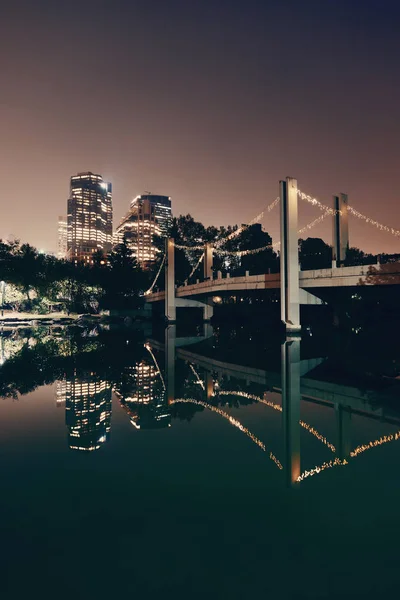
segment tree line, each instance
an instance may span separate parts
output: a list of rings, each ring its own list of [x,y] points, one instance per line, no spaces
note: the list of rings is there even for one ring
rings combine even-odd
[[[149,288],[160,266],[164,252],[164,239],[156,238],[154,243],[158,249],[158,259],[147,269],[140,268],[131,249],[127,244],[119,244],[106,256],[101,252],[93,253],[93,264],[75,263],[41,253],[31,245],[17,241],[8,242],[0,240],[0,281],[7,282],[3,301],[0,288],[0,303],[6,307],[21,310],[45,313],[56,306],[69,312],[98,312],[103,309],[133,309],[143,304],[145,291]],[[173,218],[169,233],[177,245],[189,247],[175,250],[175,281],[179,286],[191,276],[192,281],[202,276],[203,264],[196,267],[203,250],[189,250],[194,246],[203,246],[207,243],[220,245],[225,250],[234,252],[266,248],[261,252],[243,256],[214,253],[213,269],[232,276],[244,275],[248,271],[252,274],[258,274],[279,272],[279,253],[273,249],[271,236],[258,224],[243,227],[238,233],[238,226],[205,226],[188,214]],[[332,247],[319,238],[299,239],[299,261],[302,270],[328,268],[332,266]],[[344,266],[376,263],[377,257],[363,252],[357,248],[349,248]],[[162,289],[164,283],[162,275],[156,285]],[[390,256],[382,255],[382,263],[391,260]]]

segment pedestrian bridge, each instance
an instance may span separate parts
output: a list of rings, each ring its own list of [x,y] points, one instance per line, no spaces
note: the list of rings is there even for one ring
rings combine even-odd
[[[243,294],[248,292],[280,289],[280,304],[281,320],[288,335],[299,334],[301,330],[300,317],[300,305],[313,305],[331,301],[338,291],[348,288],[383,286],[394,286],[400,284],[400,262],[362,266],[344,267],[349,249],[348,214],[353,215],[396,237],[400,237],[400,231],[380,223],[361,213],[348,204],[347,194],[333,195],[333,209],[298,189],[296,179],[288,177],[280,183],[279,197],[265,209],[269,212],[279,202],[281,209],[280,219],[281,231],[281,241],[254,249],[230,250],[221,247],[234,236],[238,236],[246,225],[231,233],[226,239],[198,246],[176,244],[174,238],[167,239],[163,258],[153,283],[145,293],[146,303],[164,302],[166,320],[172,323],[176,321],[176,309],[180,307],[202,307],[204,321],[212,317],[215,296]],[[333,217],[332,268],[307,271],[301,271],[299,264],[299,237],[327,216]],[[213,261],[214,253],[223,257],[234,256],[240,261],[243,257],[280,247],[280,274],[245,275],[241,277],[222,277],[220,271],[214,279],[215,272]],[[183,286],[177,287],[175,283],[175,248],[186,252],[203,251]],[[303,228],[298,230],[298,198],[317,206],[323,214]],[[165,267],[165,292],[153,292],[162,268]],[[202,261],[204,280],[189,285],[188,281],[196,272]],[[249,223],[255,223],[260,216]]]
[[[400,285],[400,262],[392,263],[313,270],[299,272],[300,304],[322,304],[318,296],[318,290],[329,288],[345,288],[361,286],[375,286]],[[280,289],[280,273],[273,274],[249,275],[238,277],[221,277],[200,281],[194,284],[177,287],[175,291],[177,298],[211,297],[216,295],[231,294],[257,290]],[[165,300],[165,291],[151,292],[145,297],[147,302],[157,302]]]

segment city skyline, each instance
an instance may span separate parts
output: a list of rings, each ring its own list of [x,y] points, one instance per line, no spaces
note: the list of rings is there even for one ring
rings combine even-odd
[[[400,96],[400,85],[394,76],[400,51],[396,27],[400,8],[393,1],[336,2],[330,5],[313,2],[248,2],[245,11],[241,2],[157,3],[157,8],[121,0],[116,10],[104,1],[93,12],[89,2],[60,2],[57,7],[43,0],[43,13],[27,3],[22,22],[18,7],[8,6],[2,16],[0,43],[5,84],[2,96],[0,126],[0,172],[3,183],[3,202],[8,204],[0,227],[0,237],[13,235],[42,249],[57,251],[56,221],[63,210],[70,174],[86,170],[101,174],[113,184],[114,223],[122,218],[128,201],[140,190],[148,189],[157,194],[167,190],[174,200],[174,214],[189,213],[207,225],[240,224],[250,220],[278,195],[278,181],[289,175],[297,178],[301,190],[331,205],[332,194],[347,193],[351,207],[385,224],[400,229],[400,215],[396,179],[400,151],[397,112]],[[356,218],[350,216],[350,244],[369,252],[398,252],[398,239],[370,227],[370,234]],[[331,243],[332,225],[328,218],[310,233]],[[274,240],[279,239],[279,224],[276,213],[262,223]],[[317,216],[313,208],[302,203],[300,211],[301,227]]]

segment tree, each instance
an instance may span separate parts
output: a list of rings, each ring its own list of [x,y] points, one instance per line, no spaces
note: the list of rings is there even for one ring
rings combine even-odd
[[[375,257],[373,255],[364,253],[365,252],[356,247],[349,247],[346,252],[346,257],[344,263],[345,266],[354,266],[370,264],[374,261]]]
[[[278,263],[277,255],[272,248],[272,239],[268,233],[263,231],[260,224],[254,224],[244,229],[239,236],[239,246],[240,250],[254,250],[268,246],[271,246],[264,251],[246,255],[241,258],[241,269],[243,272],[248,271],[252,274],[261,274],[266,273],[270,270],[277,271]]]
[[[299,259],[302,271],[303,270],[330,268],[332,264],[332,248],[320,238],[308,238],[305,240],[299,238]]]

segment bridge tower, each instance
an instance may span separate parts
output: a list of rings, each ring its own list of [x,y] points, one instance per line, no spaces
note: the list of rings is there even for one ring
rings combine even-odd
[[[286,475],[286,482],[289,487],[296,485],[301,472],[300,467],[300,402],[301,398],[300,389],[300,339],[298,338],[289,338],[281,345],[281,375],[282,397],[282,411],[284,438],[285,456],[284,466]]]
[[[175,374],[176,352],[176,324],[168,325],[165,330],[165,364],[166,386],[167,404],[170,405],[175,399]]]
[[[213,301],[212,297],[203,299],[202,301],[193,300],[188,298],[177,298],[175,288],[175,241],[172,237],[165,240],[165,254],[166,258],[165,269],[165,320],[169,323],[176,323],[176,311],[177,307],[184,308],[201,308],[203,312],[203,320],[207,321],[211,319],[213,315]],[[212,275],[211,265],[212,267],[212,247],[209,251],[210,271]]]
[[[285,181],[280,181],[281,215],[281,241],[280,264],[281,296],[281,320],[285,325],[287,333],[292,334],[301,332],[300,317],[299,267],[298,252],[298,201],[297,180],[293,178],[287,177]]]
[[[213,277],[213,245],[210,243],[206,243],[204,249],[204,279],[212,279]]]
[[[165,243],[165,254],[166,258],[165,271],[165,316],[167,321],[172,322],[176,322],[175,283],[175,244],[173,238],[166,238]]]
[[[333,208],[335,212],[333,216],[333,234],[332,267],[340,267],[344,262],[349,245],[348,216],[348,195],[343,193],[333,196]]]

